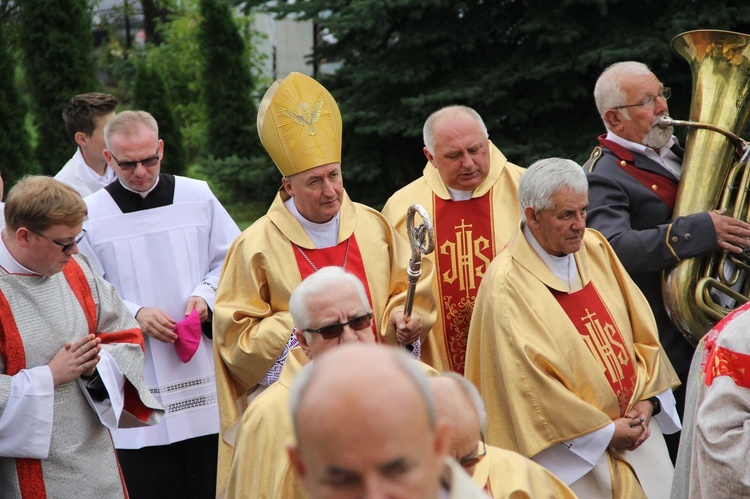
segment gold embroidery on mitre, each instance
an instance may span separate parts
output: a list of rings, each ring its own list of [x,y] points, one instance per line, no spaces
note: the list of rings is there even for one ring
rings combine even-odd
[[[290,144],[290,148],[295,149],[301,135],[306,131],[309,136],[313,137],[314,144],[319,157],[322,157],[322,152],[316,136],[318,132],[314,124],[318,122],[321,116],[321,111],[323,104],[323,100],[321,99],[316,102],[314,107],[307,101],[303,100],[298,103],[295,110],[289,109],[280,109],[280,112],[290,118],[292,122],[303,127],[299,136]]]
[[[290,176],[320,166],[341,161],[341,136],[342,128],[341,117],[337,104],[329,92],[314,79],[299,73],[291,73],[285,79],[279,81],[270,87],[259,106],[258,119],[259,134],[263,145],[283,175]]]

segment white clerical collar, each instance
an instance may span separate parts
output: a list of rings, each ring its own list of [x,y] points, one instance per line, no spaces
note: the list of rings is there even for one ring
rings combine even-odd
[[[562,256],[557,256],[549,254],[539,243],[528,227],[524,222],[523,227],[523,233],[526,239],[537,254],[553,273],[559,279],[568,285],[570,291],[580,286],[580,278],[573,253]]]
[[[42,275],[27,268],[18,262],[10,253],[4,241],[5,227],[0,232],[0,237],[3,237],[2,244],[0,244],[0,265],[4,270],[10,274],[21,274]]]
[[[121,181],[120,182],[121,186],[126,190],[135,193],[139,195],[143,198],[147,197],[149,193],[155,189],[159,182],[160,177],[158,175],[153,185],[148,191],[142,192],[136,191],[128,187]]]
[[[668,143],[657,151],[650,147],[630,141],[621,137],[610,131],[608,131],[606,139],[611,141],[633,152],[638,152],[661,165],[671,173],[679,180],[681,175],[681,168],[682,160],[670,149],[675,145],[676,141],[674,136],[671,137]]]
[[[451,188],[446,186],[453,201],[463,201],[471,199],[474,190],[464,191],[466,190],[459,190]]]
[[[297,208],[293,198],[289,198],[288,200],[284,201],[284,205],[300,224],[318,249],[332,247],[338,245],[338,239],[340,212],[335,215],[330,221],[322,223],[311,222],[301,215]]]
[[[75,155],[75,160],[79,161],[86,168],[81,168],[80,171],[94,181],[102,185],[107,185],[113,181],[116,176],[114,171],[105,161],[105,166],[104,175],[100,175],[91,167],[86,163],[79,146],[79,148]]]

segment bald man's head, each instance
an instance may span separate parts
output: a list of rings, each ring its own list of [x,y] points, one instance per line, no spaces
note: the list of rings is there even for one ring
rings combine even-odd
[[[439,419],[449,427],[449,454],[464,467],[471,476],[484,451],[484,447],[481,440],[486,422],[486,414],[482,400],[477,390],[468,380],[456,373],[445,373],[429,380],[432,387]]]
[[[290,459],[297,474],[311,498],[334,498],[345,492],[371,493],[374,486],[378,491],[405,493],[414,497],[437,497],[446,449],[445,426],[436,424],[433,396],[426,377],[418,363],[402,351],[388,347],[360,344],[347,344],[332,350],[305,368],[298,376],[292,388],[292,414],[298,446],[290,449]]]

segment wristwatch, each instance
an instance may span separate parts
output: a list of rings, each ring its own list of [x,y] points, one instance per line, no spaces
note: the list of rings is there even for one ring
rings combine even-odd
[[[648,399],[647,400],[653,404],[652,418],[653,417],[657,415],[661,412],[661,404],[658,398],[656,397],[652,397]]]

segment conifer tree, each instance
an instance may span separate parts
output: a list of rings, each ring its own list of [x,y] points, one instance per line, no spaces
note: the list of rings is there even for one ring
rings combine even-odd
[[[647,63],[673,92],[669,111],[677,118],[687,118],[692,84],[688,64],[670,51],[671,38],[687,30],[712,28],[750,33],[750,3],[725,0],[698,2],[644,0],[636,3],[617,0],[526,0],[522,1],[452,0],[309,0],[303,1],[279,0],[273,11],[313,21],[322,33],[313,53],[314,65],[322,68],[324,62],[336,61],[338,68],[334,74],[317,74],[339,103],[344,121],[344,172],[349,193],[354,199],[376,206],[382,204],[392,192],[421,175],[426,162],[422,152],[421,127],[429,114],[443,106],[459,103],[473,107],[482,115],[492,140],[511,162],[524,166],[542,157],[561,156],[585,162],[604,129],[593,100],[593,88],[600,72],[611,63],[634,59]]]
[[[25,125],[25,109],[14,83],[14,73],[15,65],[8,49],[4,32],[3,22],[0,22],[0,75],[4,75],[0,80],[0,158],[2,158],[2,167],[1,172],[7,189],[24,174],[35,172],[34,164],[31,157],[29,139]]]
[[[225,158],[234,155],[247,158],[257,151],[251,137],[253,133],[256,110],[251,98],[254,86],[248,60],[245,44],[234,22],[228,5],[222,0],[201,0],[201,11],[202,19],[199,39],[202,56],[202,74],[204,102],[207,110],[208,130],[207,153],[218,158]]]
[[[252,99],[254,87],[246,46],[234,22],[230,8],[224,0],[201,0],[200,7],[202,18],[199,34],[199,40],[202,57],[203,98],[207,116],[206,171],[229,191],[228,196],[237,200],[243,198],[254,198],[269,191],[273,192],[278,179],[271,162],[261,147],[257,132],[256,123],[257,110]]]
[[[71,97],[78,94],[98,90],[99,86],[95,77],[95,69],[91,53],[92,47],[91,21],[85,2],[78,0],[26,0],[21,3],[19,36],[24,55],[25,67],[32,98],[32,110],[38,137],[38,142],[35,149],[35,156],[45,174],[54,174],[66,163],[75,150],[68,140],[62,118],[62,112]]]
[[[164,157],[161,163],[163,172],[179,175],[185,175],[187,167],[186,163],[187,159],[181,132],[175,117],[170,98],[167,92],[164,81],[159,72],[155,70],[149,60],[141,60],[136,63],[136,73],[132,88],[134,108],[147,111],[153,115],[159,126],[159,136],[164,142]]]

